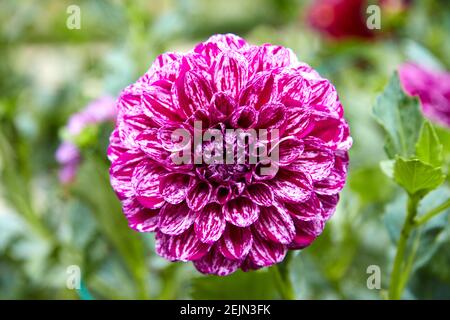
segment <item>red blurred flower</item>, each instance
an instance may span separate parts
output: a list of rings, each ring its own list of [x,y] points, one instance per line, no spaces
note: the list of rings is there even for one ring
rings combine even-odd
[[[375,33],[366,26],[366,16],[367,0],[315,0],[308,10],[308,21],[313,28],[333,39],[356,38],[372,38]]]

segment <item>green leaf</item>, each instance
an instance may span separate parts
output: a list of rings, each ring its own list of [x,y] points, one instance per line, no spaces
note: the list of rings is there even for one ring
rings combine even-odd
[[[427,121],[425,121],[421,129],[418,141],[416,145],[416,154],[419,159],[424,162],[433,166],[434,167],[438,167],[442,165],[443,157],[443,146],[440,142],[436,132],[432,125]]]
[[[418,99],[409,97],[402,90],[397,72],[391,78],[388,84],[381,95],[378,96],[373,111],[374,116],[381,126],[385,129],[387,136],[385,146],[385,150],[389,158],[393,158],[398,155],[407,157],[414,154],[415,150],[415,146],[423,120],[419,105]]]
[[[233,274],[226,277],[211,276],[194,278],[192,282],[192,297],[195,299],[236,299],[240,300],[253,299],[274,299],[279,298],[277,290],[274,276],[271,271],[265,270],[254,272],[246,272],[238,271]]]
[[[422,196],[439,186],[443,182],[445,177],[440,168],[435,168],[417,159],[413,159],[409,160],[397,157],[394,167],[394,180],[407,191],[411,195],[417,195]]]

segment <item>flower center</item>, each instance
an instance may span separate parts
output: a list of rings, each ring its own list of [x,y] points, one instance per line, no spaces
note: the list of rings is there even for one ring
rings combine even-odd
[[[220,184],[224,183],[233,182],[243,182],[249,179],[252,173],[252,169],[250,165],[246,164],[212,164],[205,167],[205,168],[203,177],[209,180]]]

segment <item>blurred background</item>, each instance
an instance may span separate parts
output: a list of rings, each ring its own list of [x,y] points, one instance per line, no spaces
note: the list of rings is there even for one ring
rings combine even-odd
[[[129,228],[109,184],[106,149],[113,122],[105,121],[92,123],[74,143],[78,149],[75,177],[61,181],[60,165],[54,155],[62,140],[67,140],[67,124],[71,115],[82,110],[91,102],[101,97],[116,97],[122,88],[133,82],[148,69],[156,56],[166,51],[186,51],[215,33],[236,33],[254,44],[271,43],[290,47],[301,60],[311,65],[335,85],[343,103],[354,141],[350,156],[351,162],[349,178],[336,214],[328,223],[323,234],[309,247],[293,257],[292,276],[298,299],[382,299],[388,283],[395,246],[391,238],[402,222],[401,204],[405,201],[401,191],[383,175],[378,163],[386,157],[383,150],[384,134],[372,118],[371,110],[376,97],[401,63],[411,60],[441,70],[450,70],[450,2],[445,0],[328,1],[272,0],[137,0],[133,1],[79,0],[1,0],[0,5],[0,299],[184,299],[279,299],[271,269],[248,273],[238,272],[226,278],[200,275],[190,263],[169,263],[155,254],[153,234],[139,234]],[[447,213],[425,228],[411,280],[405,296],[412,299],[450,298],[450,230]],[[368,30],[366,24],[368,4],[377,4],[381,9],[381,30]],[[379,266],[381,271],[381,291],[367,288],[367,268],[371,265]],[[80,266],[82,286],[77,290],[67,289],[68,266]],[[70,4],[80,7],[81,29],[69,29],[66,23],[72,12],[66,12]],[[448,154],[450,149],[449,131],[437,128]],[[429,195],[438,199],[448,197],[450,191],[444,186]]]

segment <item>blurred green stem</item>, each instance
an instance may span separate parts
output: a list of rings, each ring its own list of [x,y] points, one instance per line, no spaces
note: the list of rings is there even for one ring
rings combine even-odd
[[[289,250],[285,257],[284,261],[278,264],[274,267],[275,275],[278,289],[282,299],[287,300],[295,300],[295,294],[290,276],[290,266],[292,259],[292,251]]]
[[[407,280],[407,276],[402,276],[402,272],[407,271],[404,267],[405,253],[407,245],[411,232],[415,225],[415,218],[417,214],[417,206],[420,199],[416,196],[410,195],[408,199],[407,208],[407,215],[403,226],[400,235],[397,246],[397,250],[391,275],[389,290],[389,299],[397,300],[401,298],[403,290],[406,284]]]
[[[449,208],[450,208],[450,199],[447,200],[447,201],[435,208],[429,211],[420,217],[416,219],[415,220],[415,225],[418,226],[422,225],[424,224],[437,215],[443,211]]]

